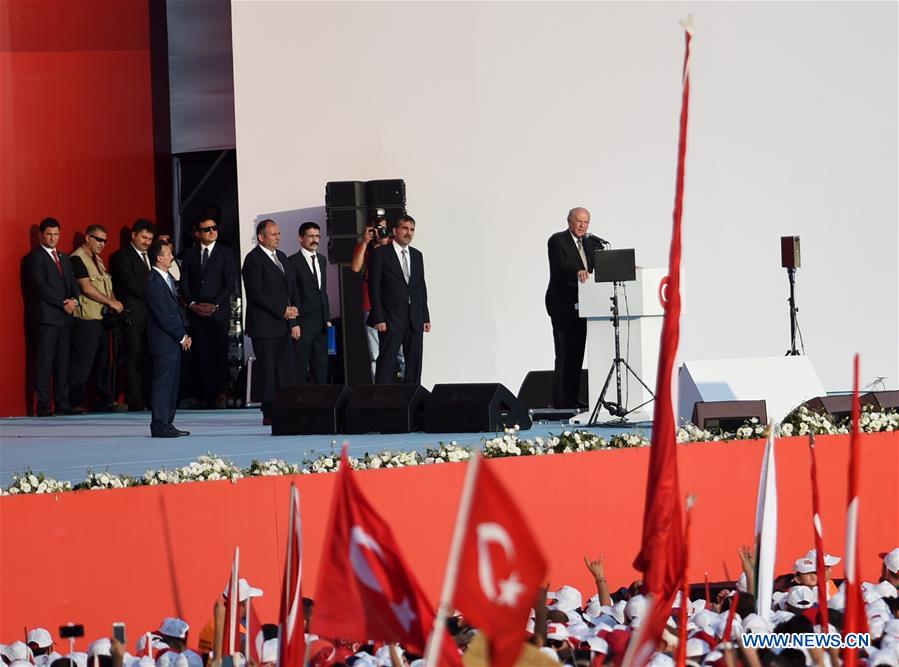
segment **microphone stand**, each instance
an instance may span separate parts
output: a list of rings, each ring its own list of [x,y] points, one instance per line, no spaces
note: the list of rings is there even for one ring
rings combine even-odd
[[[611,423],[620,424],[628,423],[626,417],[654,400],[654,393],[621,355],[620,344],[620,325],[617,290],[619,284],[617,280],[613,284],[613,294],[610,298],[614,339],[615,355],[608,373],[602,390],[592,411],[587,425],[599,425],[598,417],[601,407],[605,408],[610,414],[619,418]],[[629,410],[623,402],[622,389],[622,366],[647,390],[652,398]],[[616,402],[606,401],[605,397],[610,385],[614,373],[616,381]]]

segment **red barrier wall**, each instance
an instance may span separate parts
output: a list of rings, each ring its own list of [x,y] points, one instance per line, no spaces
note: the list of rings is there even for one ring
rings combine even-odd
[[[119,247],[120,230],[139,217],[155,218],[153,137],[148,0],[0,0],[0,224],[4,237],[0,249],[0,289],[4,296],[4,323],[1,344],[4,371],[0,393],[0,416],[27,414],[26,355],[19,262],[37,243],[36,226],[47,215],[61,220],[61,250],[72,251],[75,235],[96,221],[106,226],[111,240],[106,256]]]
[[[290,477],[252,478],[235,483],[214,482],[0,499],[0,641],[19,639],[23,626],[43,625],[52,629],[68,621],[83,622],[89,639],[108,634],[112,621],[127,621],[130,642],[169,615],[182,616],[198,632],[211,615],[211,604],[226,582],[234,545],[241,546],[241,573],[266,592],[256,606],[263,622],[275,621],[285,545],[289,484],[295,480],[301,492],[304,551],[304,595],[313,596],[334,475],[319,474]],[[567,582],[592,595],[582,556],[604,553],[611,586],[626,585],[636,576],[630,565],[639,545],[648,448],[634,449],[489,461],[527,514],[550,563],[549,582],[554,589]],[[735,578],[741,572],[736,547],[752,543],[759,468],[763,441],[702,443],[679,446],[682,492],[696,494],[690,575],[697,582],[707,570],[712,580]],[[407,559],[433,602],[438,596],[456,506],[466,465],[443,464],[359,473],[360,484],[376,509],[390,521]],[[862,436],[861,577],[876,581],[881,569],[877,553],[899,545],[899,433]],[[784,572],[812,546],[808,446],[804,438],[778,440],[776,453],[779,495],[778,571]],[[848,437],[832,436],[817,439],[825,549],[843,555]],[[842,563],[834,574],[842,577]]]

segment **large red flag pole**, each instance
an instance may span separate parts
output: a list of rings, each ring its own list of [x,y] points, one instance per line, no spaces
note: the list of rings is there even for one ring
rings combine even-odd
[[[859,406],[859,355],[855,354],[854,361],[852,413],[850,440],[850,456],[848,472],[848,498],[846,524],[845,592],[844,633],[860,633],[866,630],[867,623],[858,572],[858,529],[860,473]],[[858,663],[858,649],[846,648],[844,652],[844,667],[856,667]]]
[[[458,574],[458,568],[462,545],[468,525],[471,512],[471,504],[480,465],[480,455],[475,451],[470,458],[464,483],[456,522],[452,538],[440,600],[432,631],[425,654],[425,665],[437,665],[447,617],[452,611],[451,606]]]
[[[680,23],[685,30],[685,47],[682,77],[682,103],[681,107],[672,236],[670,248],[667,297],[665,303],[657,378],[649,468],[647,480],[641,548],[634,562],[634,568],[643,572],[644,591],[649,597],[649,607],[645,619],[629,646],[621,667],[641,667],[648,662],[666,623],[683,575],[683,521],[677,467],[676,434],[672,386],[673,369],[679,341],[681,236],[690,84],[690,50],[692,34],[692,18]]]
[[[818,598],[820,631],[825,634],[829,632],[829,619],[827,603],[827,586],[825,570],[825,554],[823,546],[823,529],[820,512],[817,471],[814,434],[809,434],[809,445],[811,461],[811,477],[814,539],[816,554],[817,588]]]

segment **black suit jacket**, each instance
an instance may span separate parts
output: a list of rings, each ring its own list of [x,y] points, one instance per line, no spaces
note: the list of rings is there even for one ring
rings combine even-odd
[[[29,323],[61,326],[74,317],[65,313],[63,303],[67,298],[77,298],[80,293],[74,274],[70,258],[64,253],[57,251],[63,271],[61,276],[57,265],[42,246],[38,246],[26,256],[23,269],[26,292],[26,316]]]
[[[151,270],[148,275],[145,287],[145,301],[148,313],[148,346],[151,354],[176,354],[181,352],[180,342],[186,334],[181,308],[177,298],[159,272]]]
[[[246,312],[246,334],[253,338],[275,338],[288,335],[290,327],[297,324],[296,320],[288,321],[284,319],[285,309],[291,305],[296,305],[296,299],[291,282],[291,273],[290,264],[286,254],[277,249],[277,255],[286,272],[282,273],[261,246],[257,245],[244,259],[242,274],[247,297]]]
[[[575,242],[568,228],[562,231],[554,234],[547,240],[550,275],[549,282],[545,296],[545,304],[547,312],[552,318],[577,318],[578,314],[575,305],[578,301],[578,283],[577,274],[583,267]],[[583,241],[584,249],[590,273],[594,268],[594,251],[602,248],[600,242],[594,237],[587,236]]]
[[[403,273],[401,264],[393,243],[374,248],[371,254],[368,266],[368,283],[371,308],[368,320],[369,327],[381,322],[387,322],[388,329],[401,327],[407,320],[414,331],[422,331],[424,323],[430,323],[422,253],[415,248],[409,247],[410,255],[410,279],[407,286]]]
[[[237,280],[237,264],[231,249],[220,241],[216,241],[213,249],[209,256],[205,271],[201,271],[202,244],[191,246],[184,252],[181,267],[181,278],[180,285],[181,291],[188,305],[192,303],[211,303],[220,307],[211,317],[227,320],[230,316],[230,298],[235,289]]]
[[[313,274],[310,263],[302,253],[302,250],[289,257],[291,278],[299,314],[298,322],[301,328],[301,333],[317,331],[324,331],[330,316],[330,308],[327,289],[326,258],[320,254],[316,254],[319,275],[321,276],[321,286],[320,290]]]
[[[135,325],[146,320],[146,309],[144,291],[149,269],[133,246],[130,243],[111,255],[109,264],[115,293],[117,297],[132,314]]]

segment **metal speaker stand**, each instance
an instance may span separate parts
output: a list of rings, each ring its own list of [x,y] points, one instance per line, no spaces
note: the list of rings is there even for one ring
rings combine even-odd
[[[790,323],[791,345],[790,349],[786,352],[785,356],[801,356],[796,346],[797,318],[798,307],[796,306],[795,293],[795,278],[796,268],[787,268],[790,290],[790,295],[788,300],[790,316]]]
[[[615,356],[608,372],[603,388],[591,413],[588,425],[594,426],[600,424],[598,417],[600,409],[604,407],[610,414],[619,418],[608,423],[619,425],[629,423],[626,417],[654,400],[654,394],[652,390],[634,370],[621,355],[620,346],[620,327],[617,288],[621,281],[613,281],[613,295],[610,299],[614,337]],[[622,366],[625,373],[630,373],[648,392],[653,397],[630,410],[623,402],[622,389]],[[606,396],[614,374],[616,382],[616,401],[607,401]]]

